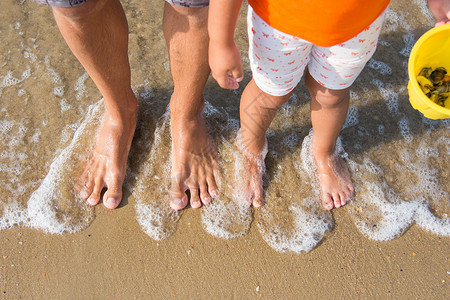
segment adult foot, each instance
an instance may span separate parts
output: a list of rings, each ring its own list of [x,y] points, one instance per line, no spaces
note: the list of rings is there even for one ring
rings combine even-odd
[[[102,189],[107,189],[103,196],[103,202],[104,206],[110,209],[116,208],[120,203],[122,199],[122,185],[125,177],[127,160],[130,148],[136,125],[136,99],[133,94],[131,97],[133,105],[127,111],[122,110],[118,113],[112,113],[107,110],[104,117],[97,139],[96,143],[88,163],[80,179],[79,184],[80,196],[91,205],[95,205],[100,201]]]
[[[325,209],[330,210],[334,208],[338,208],[346,204],[352,197],[354,190],[353,184],[351,180],[351,177],[346,164],[342,157],[336,154],[332,153],[331,154],[327,153],[324,154],[315,152],[313,147],[314,159],[317,166],[317,169],[320,187],[321,198],[322,204]]]
[[[172,151],[172,179],[169,200],[170,206],[175,210],[181,210],[188,204],[187,189],[190,193],[190,203],[192,208],[198,208],[205,204],[211,203],[212,198],[217,197],[218,191],[216,180],[218,177],[218,160],[217,149],[209,134],[204,120],[200,114],[193,119],[187,119],[179,117],[174,112],[171,117]]]

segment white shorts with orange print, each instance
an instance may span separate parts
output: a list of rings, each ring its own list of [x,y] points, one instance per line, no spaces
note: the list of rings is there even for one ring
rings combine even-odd
[[[300,81],[307,65],[310,74],[318,83],[329,89],[340,90],[351,86],[375,51],[384,16],[383,12],[373,23],[355,37],[343,43],[329,47],[320,47],[302,39],[282,32],[273,28],[258,16],[249,5],[247,18],[249,39],[249,55],[254,81],[262,91],[274,96],[283,96],[292,91]]]

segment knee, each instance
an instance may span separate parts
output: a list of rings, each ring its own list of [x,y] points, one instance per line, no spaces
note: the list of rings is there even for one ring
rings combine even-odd
[[[261,90],[257,85],[253,78],[247,85],[242,95],[240,104],[241,110],[250,107],[257,107],[272,111],[276,111],[280,107],[286,103],[289,99],[292,93],[292,91],[285,95],[279,96],[275,96],[267,93]]]
[[[277,110],[289,100],[290,95],[280,96],[273,96],[266,93],[262,92],[256,95],[249,91],[244,90],[244,93],[241,98],[246,100],[241,101],[240,106],[241,113],[246,111],[248,109],[255,109],[258,111],[263,112],[267,115],[271,115],[275,116]]]
[[[266,105],[267,106],[273,109],[277,109],[283,105],[289,100],[291,93],[287,94],[289,95],[279,96],[274,96],[266,94],[265,95],[267,100],[265,101]]]
[[[165,12],[176,16],[177,22],[184,20],[188,23],[189,29],[202,29],[206,28],[207,24],[208,12],[208,6],[204,7],[193,8],[187,7],[177,6],[166,3]]]
[[[71,7],[53,7],[54,14],[59,14],[65,18],[75,22],[80,21],[94,13],[95,13],[104,8],[104,7],[108,1],[117,1],[115,0],[89,0],[82,4],[77,6]]]
[[[322,106],[320,107],[331,108],[337,107],[344,103],[346,103],[349,99],[349,94],[340,92],[340,91],[336,93],[332,91],[328,90],[324,91],[320,91],[315,94],[316,95],[310,95]]]
[[[344,103],[348,102],[350,98],[350,87],[343,89],[339,90],[329,89],[325,87],[320,84],[307,72],[305,78],[305,82],[308,90],[311,96],[311,105],[315,105],[319,104],[322,108],[334,108],[339,106]]]

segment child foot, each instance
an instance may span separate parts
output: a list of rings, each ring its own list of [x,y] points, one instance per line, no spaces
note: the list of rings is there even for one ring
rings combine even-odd
[[[263,175],[265,171],[264,159],[259,158],[253,158],[249,159],[248,158],[249,168],[248,191],[249,197],[249,201],[255,208],[260,207],[264,204],[263,183]]]
[[[316,163],[320,187],[321,198],[322,204],[325,209],[330,210],[334,208],[338,208],[346,204],[352,197],[354,190],[353,184],[351,180],[351,177],[346,164],[342,157],[336,154],[317,154],[313,149],[314,155],[314,159]]]
[[[260,207],[264,204],[263,181],[263,176],[265,172],[265,165],[264,161],[267,153],[267,142],[263,135],[263,149],[259,150],[257,155],[253,154],[242,142],[242,137],[240,132],[237,138],[237,146],[241,156],[242,160],[237,162],[241,165],[237,169],[236,179],[240,181],[237,182],[238,190],[242,193],[237,197],[237,201],[249,206]]]

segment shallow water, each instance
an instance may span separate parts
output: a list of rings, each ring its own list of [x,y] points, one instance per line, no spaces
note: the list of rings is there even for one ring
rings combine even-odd
[[[75,196],[76,179],[88,157],[102,114],[103,105],[100,94],[61,38],[49,9],[29,1],[3,0],[0,5],[0,96],[0,229],[21,226],[37,228],[50,233],[74,232],[86,228],[94,219],[94,211]],[[448,120],[433,121],[425,118],[410,106],[407,93],[407,60],[413,44],[433,23],[424,1],[393,1],[388,11],[377,51],[353,86],[351,107],[341,135],[340,155],[346,157],[356,188],[354,199],[344,209],[364,236],[376,240],[388,240],[398,237],[411,226],[418,226],[435,234],[450,236],[449,168],[450,134]],[[235,238],[246,234],[251,226],[256,226],[268,245],[278,251],[299,253],[313,249],[334,226],[333,213],[320,208],[309,148],[310,139],[309,97],[302,81],[289,102],[280,109],[267,134],[268,152],[265,162],[267,171],[264,178],[266,206],[254,211],[236,203],[240,197],[239,185],[242,169],[241,159],[235,145],[239,124],[238,101],[243,88],[236,91],[222,90],[210,79],[205,90],[207,124],[219,150],[221,178],[219,195],[212,205],[202,208],[201,222],[208,233],[221,238]],[[132,83],[139,100],[138,124],[130,155],[128,171],[124,186],[128,204],[136,207],[136,217],[144,232],[156,240],[167,238],[177,229],[177,222],[183,213],[169,210],[166,196],[170,182],[170,124],[167,106],[173,86],[168,65],[168,57],[161,29],[162,1],[149,1],[151,5],[128,0],[124,5],[130,24],[130,61],[132,69]],[[237,41],[242,53],[247,83],[251,76],[248,66],[244,12],[238,22]]]

